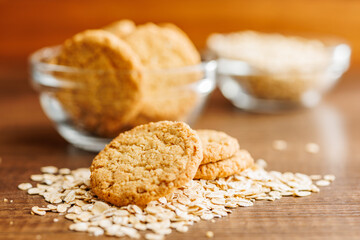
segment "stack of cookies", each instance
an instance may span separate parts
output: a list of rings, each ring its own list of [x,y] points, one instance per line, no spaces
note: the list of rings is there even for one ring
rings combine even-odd
[[[122,133],[109,144],[94,159],[91,166],[91,182],[92,190],[98,197],[115,205],[122,206],[130,204],[145,205],[149,202],[169,195],[176,189],[183,186],[193,179],[214,179],[220,177],[226,177],[240,172],[245,169],[253,166],[253,160],[246,150],[240,150],[237,140],[224,133],[211,130],[203,130],[195,131],[183,122],[161,121],[138,126],[129,131]]]
[[[98,136],[107,137],[114,137],[120,132],[140,124],[152,121],[167,120],[185,120],[197,106],[199,99],[191,84],[200,80],[203,76],[200,69],[181,71],[184,67],[197,65],[201,62],[200,55],[193,44],[184,32],[172,24],[157,24],[149,23],[137,26],[131,20],[122,20],[100,29],[84,31],[65,41],[55,59],[50,59],[50,63],[70,67],[65,71],[55,73],[56,78],[73,83],[60,89],[56,94],[63,108],[75,125]]]
[[[249,153],[245,150],[240,150],[239,144],[237,140],[223,132],[212,130],[197,130],[197,133],[202,143],[203,151],[203,159],[200,165],[194,178],[197,179],[201,179],[212,180],[218,178],[222,178],[230,176],[240,172],[247,168],[251,167],[253,164],[253,160]]]

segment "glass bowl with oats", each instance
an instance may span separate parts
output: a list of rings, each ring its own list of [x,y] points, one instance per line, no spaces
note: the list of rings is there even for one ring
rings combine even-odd
[[[218,59],[218,66],[217,75],[219,87],[224,96],[232,102],[238,108],[253,112],[271,113],[304,107],[308,108],[316,106],[320,101],[325,93],[331,89],[349,67],[351,50],[347,44],[332,38],[319,40],[309,38],[262,33],[251,31],[245,31],[226,34],[212,34],[206,42],[211,56]]]
[[[30,56],[30,76],[32,85],[39,94],[41,105],[46,115],[53,123],[60,135],[70,143],[80,148],[91,151],[100,151],[114,137],[120,133],[135,126],[149,122],[163,120],[184,121],[191,125],[198,117],[209,95],[215,87],[216,61],[211,61],[189,66],[152,70],[147,69],[127,70],[108,70],[79,68],[55,64],[50,61],[61,52],[61,46],[41,48]],[[137,79],[141,84],[129,83],[128,79]]]

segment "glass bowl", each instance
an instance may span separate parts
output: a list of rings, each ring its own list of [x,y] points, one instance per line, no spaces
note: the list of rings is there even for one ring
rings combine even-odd
[[[348,45],[333,39],[313,40],[297,37],[288,37],[277,34],[264,34],[252,32],[242,32],[249,35],[252,40],[256,37],[261,39],[255,44],[256,40],[243,43],[246,47],[239,45],[230,48],[226,43],[230,44],[232,40],[226,42],[227,34],[216,34],[220,41],[224,41],[216,50],[216,56],[218,60],[217,75],[218,85],[223,95],[237,107],[251,112],[270,113],[280,112],[301,107],[313,107],[317,105],[328,90],[332,88],[349,66],[350,62],[351,50]],[[239,58],[233,57],[239,49],[240,53]],[[225,55],[219,54],[220,50],[225,50]],[[256,52],[256,56],[251,55]]]
[[[32,54],[30,58],[31,83],[40,96],[40,103],[45,113],[54,124],[60,135],[70,143],[82,149],[92,151],[100,151],[114,137],[120,133],[135,126],[149,122],[162,120],[183,121],[191,125],[199,116],[208,96],[214,89],[216,85],[215,78],[217,65],[215,61],[209,61],[196,65],[177,68],[153,70],[94,70],[75,68],[66,66],[51,64],[51,60],[59,53],[62,47],[56,46],[41,49]]]

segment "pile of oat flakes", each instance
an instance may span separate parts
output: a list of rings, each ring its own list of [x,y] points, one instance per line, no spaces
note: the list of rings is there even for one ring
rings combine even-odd
[[[192,180],[184,187],[177,190],[167,198],[163,197],[150,203],[143,209],[135,205],[120,207],[112,206],[98,199],[90,190],[90,171],[86,167],[74,170],[49,166],[41,168],[42,174],[32,175],[31,180],[38,182],[35,187],[30,183],[22,183],[18,187],[31,195],[41,195],[49,204],[45,207],[32,206],[31,213],[43,216],[48,212],[55,212],[74,222],[69,228],[74,231],[87,232],[95,236],[104,235],[119,237],[126,236],[133,238],[141,238],[140,231],[150,230],[145,235],[145,239],[162,239],[174,230],[181,232],[188,232],[188,227],[201,220],[211,220],[227,216],[235,208],[252,206],[256,200],[268,200],[273,201],[288,196],[304,197],[309,195],[313,192],[319,192],[318,186],[326,186],[336,179],[332,174],[323,176],[317,175],[308,175],[297,173],[270,171],[265,171],[266,161],[258,160],[255,168],[246,170],[240,174],[225,178],[220,178],[216,180]],[[205,236],[212,237],[213,232],[207,232]],[[59,221],[55,217],[54,222]]]

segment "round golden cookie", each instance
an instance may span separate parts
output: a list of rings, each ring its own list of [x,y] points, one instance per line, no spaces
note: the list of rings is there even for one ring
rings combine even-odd
[[[200,163],[202,158],[202,150],[200,140],[195,131],[191,129],[188,125],[182,122],[178,122],[162,121],[139,126],[129,131],[122,133],[109,144],[94,159],[91,166],[91,182],[92,190],[98,197],[115,205],[120,206],[131,204],[144,205],[151,201],[167,195],[177,188],[182,186],[193,179]]]
[[[238,140],[234,138],[223,132],[214,130],[196,130],[201,140],[203,148],[203,160],[201,164],[205,164],[218,161],[229,158],[239,151],[239,145]]]
[[[228,177],[232,175],[237,174],[246,169],[252,167],[254,163],[253,159],[249,153],[245,150],[239,150],[235,155],[227,159],[215,162],[216,163],[211,163],[200,165],[195,175],[194,179],[198,179],[213,180],[219,178]]]
[[[182,70],[178,68],[199,64],[201,62],[200,55],[191,41],[185,33],[175,26],[171,24],[156,25],[152,23],[147,24],[138,26],[135,31],[128,35],[124,39],[133,49],[139,56],[144,66],[147,70],[144,73],[144,82],[147,90],[144,96],[144,103],[137,119],[133,120],[136,122],[140,119],[161,120],[183,120],[186,115],[196,106],[198,96],[194,89],[188,85],[199,80],[203,77],[201,70]]]
[[[138,57],[126,43],[111,33],[103,30],[88,30],[75,35],[75,36],[65,41],[59,54],[56,59],[56,64],[69,66],[77,68],[73,71],[66,71],[57,74],[62,80],[74,83],[74,86],[62,88],[57,95],[63,106],[75,124],[91,132],[100,136],[112,137],[118,135],[124,126],[139,112],[143,95],[142,76],[141,71],[142,65]]]
[[[149,69],[159,69],[180,67],[198,64],[201,62],[200,55],[191,41],[184,32],[183,32],[174,25],[168,24],[161,26],[152,23],[148,23],[143,25],[138,26],[131,34],[127,35],[124,39],[139,56],[144,66]]]
[[[117,37],[121,38],[128,35],[133,32],[136,28],[136,26],[134,22],[130,20],[126,19],[118,21],[117,21],[110,24],[102,28],[102,29],[110,32],[117,36]]]

